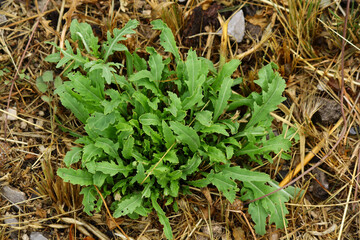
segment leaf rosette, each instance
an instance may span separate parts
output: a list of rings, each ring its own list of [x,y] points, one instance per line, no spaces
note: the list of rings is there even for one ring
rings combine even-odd
[[[58,175],[66,181],[84,186],[82,190],[84,210],[89,214],[101,208],[102,199],[96,190],[96,185],[103,196],[121,196],[120,200],[114,200],[111,206],[114,217],[127,216],[134,218],[148,215],[153,209],[157,212],[160,221],[164,226],[164,233],[169,240],[173,238],[170,222],[161,206],[165,200],[165,205],[172,205],[177,209],[176,200],[179,194],[189,194],[189,186],[202,187],[212,184],[231,202],[240,196],[244,199],[254,199],[277,188],[277,184],[273,182],[267,174],[249,170],[236,164],[231,160],[245,154],[250,161],[272,160],[272,152],[288,151],[291,146],[290,138],[294,135],[294,131],[288,131],[286,137],[282,134],[276,136],[272,134],[270,113],[285,99],[281,96],[285,88],[285,81],[272,69],[277,67],[271,63],[259,71],[259,78],[256,82],[262,89],[262,93],[253,93],[245,98],[231,89],[242,80],[231,78],[241,62],[237,60],[231,60],[218,71],[209,60],[197,56],[195,51],[189,50],[186,59],[182,59],[171,31],[160,19],[152,22],[153,28],[160,31],[160,44],[170,57],[165,58],[149,46],[146,50],[149,55],[148,62],[141,58],[136,53],[130,53],[121,41],[126,39],[126,35],[133,34],[138,22],[132,19],[121,29],[107,34],[107,41],[100,44],[92,32],[91,26],[74,20],[70,28],[72,40],[77,42],[76,54],[67,40],[65,48],[47,57],[49,62],[57,62],[57,67],[66,67],[65,76],[69,79],[56,89],[63,106],[69,109],[84,126],[86,134],[76,140],[77,146],[67,153],[64,160],[66,167],[58,169]],[[249,211],[256,225],[255,229],[260,235],[264,233],[267,215],[271,215],[269,221],[276,223],[279,228],[284,226],[284,216],[287,212],[284,204],[295,193],[290,190],[284,190],[249,205]],[[126,58],[126,76],[118,75],[120,64],[109,61],[113,53],[121,51]],[[243,123],[231,113],[240,106],[247,106],[247,114],[251,116],[247,123]],[[82,169],[74,170],[69,166],[76,164]]]

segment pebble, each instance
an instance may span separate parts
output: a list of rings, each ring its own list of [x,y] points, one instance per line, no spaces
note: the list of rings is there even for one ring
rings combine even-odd
[[[43,128],[44,121],[39,119],[37,119],[35,125],[36,123],[35,128],[36,129],[38,130]]]
[[[3,195],[12,203],[17,203],[25,201],[27,199],[25,193],[24,193],[17,189],[9,186],[4,186],[1,191],[2,195]]]
[[[21,239],[24,240],[30,240],[29,236],[26,234],[24,234]]]
[[[14,215],[10,214],[11,213],[6,213],[4,217],[5,217],[4,222],[6,224],[10,226],[17,226],[19,221],[18,220],[18,219],[14,217],[15,218],[8,218]]]
[[[17,120],[16,115],[17,117],[17,112],[16,108],[9,108],[8,111],[10,114],[6,114],[4,113],[2,117],[3,121],[6,117],[7,115],[7,120],[10,121]]]
[[[4,216],[2,217],[6,218],[4,220],[5,225],[9,227],[18,227],[19,225],[19,221],[16,217],[16,216],[11,214],[7,212],[6,212]],[[17,240],[18,238],[17,233],[15,232],[11,232],[10,234],[10,238],[8,239]]]
[[[239,11],[233,15],[228,24],[228,34],[234,37],[238,43],[242,42],[243,39],[245,34],[245,20],[244,15],[242,10]],[[221,30],[217,33],[222,33],[222,28]]]
[[[352,126],[349,131],[349,135],[355,135],[359,134],[360,130],[360,126],[355,126],[357,127]]]
[[[20,128],[24,130],[27,128],[27,123],[23,121],[20,123]]]
[[[45,237],[44,237],[42,233],[38,232],[32,232],[30,235],[30,240],[49,240]]]

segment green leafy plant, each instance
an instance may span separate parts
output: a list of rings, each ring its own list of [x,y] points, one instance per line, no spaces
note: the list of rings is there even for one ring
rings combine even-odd
[[[279,187],[266,173],[251,171],[232,159],[248,155],[241,158],[261,163],[264,159],[272,161],[272,154],[284,151],[283,158],[290,148],[294,130],[290,129],[285,133],[275,136],[271,127],[272,119],[270,115],[284,99],[282,95],[286,82],[272,69],[277,67],[272,63],[259,70],[259,78],[256,82],[262,89],[261,93],[252,93],[249,97],[244,97],[232,91],[232,87],[242,80],[230,78],[240,64],[239,60],[232,60],[217,70],[209,60],[197,56],[194,50],[190,50],[187,54],[186,61],[182,59],[171,31],[161,20],[152,21],[153,29],[160,30],[160,44],[169,56],[164,57],[151,47],[145,48],[149,55],[148,60],[142,59],[135,53],[130,53],[120,41],[125,39],[124,35],[133,34],[138,22],[131,19],[121,30],[115,29],[113,33],[108,32],[106,41],[99,45],[98,40],[93,34],[90,25],[74,20],[71,25],[71,39],[77,43],[75,53],[69,41],[65,42],[66,49],[57,48],[59,52],[49,55],[47,61],[57,63],[57,67],[65,67],[65,76],[69,79],[55,89],[63,105],[67,108],[83,123],[86,134],[75,141],[79,145],[67,153],[64,159],[66,167],[58,169],[57,174],[66,181],[84,186],[82,190],[84,211],[90,215],[94,210],[99,211],[103,203],[95,187],[99,188],[103,197],[114,196],[111,208],[114,217],[127,216],[134,218],[147,215],[155,209],[160,221],[164,226],[164,234],[169,239],[174,239],[170,224],[163,207],[172,205],[177,210],[176,198],[181,194],[190,194],[189,186],[204,187],[213,184],[231,203],[238,196],[247,201],[265,195]],[[266,218],[270,215],[269,223],[274,223],[281,228],[286,224],[285,216],[288,212],[284,204],[295,194],[294,188],[288,188],[260,200],[249,204],[249,211],[255,223],[255,229],[258,234],[265,234]],[[121,64],[111,61],[111,56],[118,51],[123,51],[126,58],[126,76],[117,74]],[[233,112],[240,106],[247,106],[249,118],[247,123],[234,116]],[[75,164],[81,168],[76,170],[70,167]]]

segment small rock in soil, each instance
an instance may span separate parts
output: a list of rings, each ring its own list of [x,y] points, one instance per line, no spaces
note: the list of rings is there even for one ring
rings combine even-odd
[[[40,130],[38,129],[42,129],[44,122],[43,120],[37,119],[36,122],[35,129]]]
[[[235,14],[230,20],[228,24],[228,34],[234,37],[238,43],[242,42],[243,39],[245,34],[245,20],[244,15],[242,10],[241,10]],[[222,33],[222,28],[221,30],[217,33]]]
[[[18,222],[19,222],[17,218],[15,218],[15,216],[7,212],[6,212],[4,216],[5,220],[4,218],[4,223],[9,227],[16,227],[18,226]],[[10,235],[10,239],[15,240],[19,239],[18,238],[18,237],[16,232],[12,232]],[[11,217],[14,216],[14,218]]]
[[[23,121],[20,123],[20,128],[24,130],[27,128],[27,123]]]
[[[10,226],[15,226],[15,228],[18,224],[18,219],[16,218],[11,218],[11,216],[14,216],[12,214],[8,213],[6,213],[4,217],[5,218],[4,223]]]
[[[211,225],[212,229],[212,234],[215,240],[216,239],[220,239],[225,235],[224,230],[225,232],[224,226],[219,223],[214,222],[213,221]],[[208,226],[204,226],[201,228],[201,232],[203,232],[205,234],[210,236],[210,234]],[[202,240],[208,239],[208,238],[202,235],[197,235],[197,238],[195,239]]]
[[[1,191],[1,194],[5,196],[11,203],[17,203],[22,202],[26,200],[26,194],[17,189],[13,188],[9,186],[4,186]]]
[[[328,125],[333,124],[337,122],[341,116],[341,108],[340,104],[333,100],[325,98],[319,98],[317,99],[318,103],[316,103],[320,106],[318,111],[312,116],[312,121],[315,123],[319,123],[323,125]]]
[[[42,233],[38,232],[32,232],[30,235],[30,240],[49,240],[45,237],[44,237]]]
[[[6,16],[2,14],[0,14],[0,24],[6,22],[7,20]],[[2,28],[0,31],[0,35],[3,35],[4,31]],[[2,3],[2,2],[1,0],[0,3],[0,7]]]
[[[251,37],[251,38],[256,39],[260,39],[262,35],[262,30],[260,26],[259,25],[255,25],[249,22],[246,22],[245,29],[245,31],[249,33]]]
[[[24,240],[29,240],[30,239],[28,235],[26,234],[24,234],[21,239]]]
[[[322,171],[319,169],[317,168],[312,171],[315,176],[317,180],[313,180],[311,185],[309,189],[313,196],[318,199],[323,200],[327,199],[327,198],[329,195],[326,190],[329,189],[329,183],[328,183],[326,174]]]
[[[349,131],[349,135],[356,135],[360,133],[360,126],[352,126]]]
[[[10,114],[6,114],[4,113],[2,117],[2,118],[4,121],[7,116],[7,120],[10,121],[17,120],[16,115],[17,117],[17,112],[16,108],[9,108],[8,111]]]

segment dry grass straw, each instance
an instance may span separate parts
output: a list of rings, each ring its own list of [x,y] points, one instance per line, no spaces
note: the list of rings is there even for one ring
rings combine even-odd
[[[104,239],[109,237],[103,235],[107,230],[105,214],[95,214],[92,218],[81,213],[80,188],[64,182],[55,175],[55,170],[62,164],[61,160],[72,144],[73,139],[58,128],[62,127],[74,133],[81,133],[81,126],[64,112],[59,112],[60,106],[55,98],[51,106],[44,105],[35,86],[36,77],[42,72],[54,68],[43,60],[45,56],[55,50],[43,41],[64,41],[68,36],[68,31],[60,19],[65,15],[68,25],[73,17],[90,22],[102,31],[119,27],[130,18],[137,18],[141,23],[139,34],[125,44],[143,54],[147,44],[158,48],[156,32],[149,36],[147,32],[150,17],[162,18],[173,30],[181,49],[187,49],[180,41],[185,19],[196,6],[209,5],[212,1],[189,1],[184,5],[168,1],[162,2],[153,0],[145,2],[138,0],[128,3],[126,11],[117,8],[109,1],[100,6],[91,1],[80,1],[76,7],[63,0],[57,7],[53,5],[42,14],[17,2],[6,0],[0,13],[6,15],[8,20],[0,29],[6,31],[2,42],[2,50],[12,62],[0,62],[0,70],[7,68],[12,73],[3,76],[2,81],[10,82],[17,69],[29,77],[14,81],[14,92],[10,96],[11,107],[16,106],[18,110],[17,120],[9,122],[6,130],[8,134],[1,138],[10,150],[0,174],[10,173],[11,177],[8,183],[26,192],[29,197],[36,192],[40,197],[20,204],[23,213],[15,214],[20,223],[14,227],[0,223],[0,239],[4,239],[20,229],[29,233],[35,229],[56,234],[62,239],[68,239],[71,225],[75,225],[75,232]],[[278,127],[283,123],[297,127],[300,135],[300,143],[292,148],[292,159],[288,164],[295,171],[305,171],[305,165],[311,154],[320,158],[330,150],[339,138],[337,126],[320,127],[312,123],[311,117],[318,109],[317,99],[321,96],[339,102],[340,62],[341,39],[336,33],[341,34],[344,18],[344,11],[337,1],[327,6],[320,6],[317,0],[285,1],[259,0],[246,3],[257,7],[260,15],[267,11],[273,11],[272,18],[265,14],[269,26],[258,41],[250,39],[245,51],[239,52],[225,35],[221,45],[215,46],[217,36],[209,33],[203,55],[210,59],[221,52],[225,60],[234,57],[243,60],[242,69],[247,69],[241,75],[244,79],[244,93],[254,88],[252,81],[260,67],[268,61],[273,61],[280,66],[280,72],[287,80],[286,96],[293,102],[288,106],[280,106],[282,113],[272,113],[275,118],[274,127]],[[290,213],[287,217],[289,223],[287,229],[277,230],[271,225],[263,239],[336,239],[340,234],[347,239],[360,238],[357,227],[360,223],[358,194],[359,166],[359,135],[348,135],[351,127],[360,126],[359,91],[359,53],[357,48],[348,44],[345,57],[345,85],[346,89],[344,105],[349,125],[344,139],[322,166],[329,183],[328,198],[320,200],[307,193],[301,198],[287,204]],[[180,209],[178,213],[165,209],[178,239],[198,239],[202,236],[215,238],[219,228],[228,239],[256,239],[253,230],[253,224],[245,208],[231,205],[217,192],[212,189],[201,189],[191,188],[192,196],[179,196],[178,202]],[[155,215],[151,214],[148,218],[133,220],[127,218],[115,220],[129,237],[136,239],[163,239],[161,228]],[[40,16],[49,19],[49,14],[56,13],[60,16],[48,30],[44,21],[40,24],[33,41],[25,55],[23,66],[19,63],[35,20]],[[359,42],[359,7],[354,7],[350,14],[346,40],[356,46]],[[268,163],[257,169],[270,173],[274,177],[287,163],[281,159],[281,153],[274,157],[274,166]],[[0,87],[0,107],[2,114],[7,112],[5,108],[9,94],[9,84]],[[295,184],[306,191],[314,185],[315,174],[310,174]],[[33,208],[34,203],[41,204],[48,212],[47,216],[39,216]],[[0,215],[13,211],[9,202],[1,200]],[[118,230],[113,230],[117,239],[124,239],[125,235]],[[49,112],[43,117],[37,116],[40,110]],[[46,120],[42,126],[33,122],[40,119]],[[40,146],[45,146],[49,153],[40,152]],[[41,161],[41,167],[32,167],[37,161]],[[235,1],[227,5],[236,7],[239,3]],[[323,41],[320,47],[315,43],[319,38]],[[59,117],[61,123],[55,123],[55,116]],[[27,123],[27,127],[23,130],[19,125]],[[143,12],[150,9],[153,15]]]

